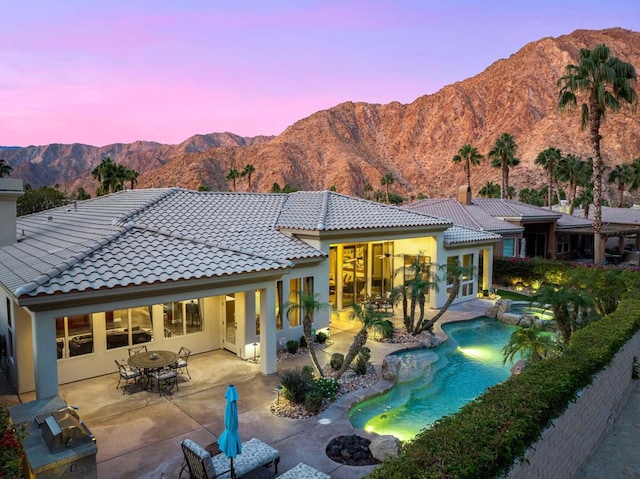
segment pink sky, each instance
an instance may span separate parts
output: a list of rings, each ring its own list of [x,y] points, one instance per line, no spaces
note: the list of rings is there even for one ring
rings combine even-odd
[[[145,140],[177,144],[195,134],[228,131],[244,136],[280,134],[286,127],[303,118],[346,101],[410,103],[418,97],[477,74],[497,60],[508,57],[529,42],[548,36],[556,37],[580,29],[624,28],[640,32],[640,0],[617,0],[561,0],[528,2],[508,0],[275,1],[149,0],[21,0],[4,3],[0,31],[0,146],[21,146],[76,142],[99,146]]]

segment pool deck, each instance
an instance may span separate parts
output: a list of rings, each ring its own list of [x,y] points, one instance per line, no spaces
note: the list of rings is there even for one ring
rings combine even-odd
[[[60,386],[60,394],[71,404],[79,407],[79,414],[97,438],[98,450],[98,471],[100,479],[119,478],[141,478],[152,479],[178,477],[182,460],[179,443],[186,437],[204,445],[214,442],[223,429],[224,393],[228,384],[234,383],[239,392],[239,417],[241,437],[245,440],[255,436],[279,450],[281,457],[279,474],[303,462],[338,479],[361,478],[376,466],[355,467],[338,464],[328,458],[323,450],[334,436],[355,433],[365,435],[364,431],[354,431],[347,416],[350,406],[366,396],[382,392],[393,385],[381,380],[372,388],[357,391],[341,398],[317,417],[296,420],[276,417],[268,409],[276,399],[275,387],[279,382],[276,375],[266,377],[259,374],[257,366],[223,351],[194,355],[190,360],[191,381],[182,381],[178,392],[162,397],[147,391],[138,391],[124,395],[116,388],[117,374],[113,374]],[[622,414],[585,468],[579,479],[607,477],[631,478],[640,476],[640,456],[636,453],[640,438],[640,384],[636,383]],[[332,352],[346,352],[357,327],[355,323],[338,318],[331,323],[331,345],[322,351],[321,361],[328,361]],[[447,322],[471,319],[482,315],[493,302],[478,299],[452,306],[436,326]],[[35,399],[32,392],[18,396],[9,385],[4,374],[0,374],[0,402],[15,404]],[[406,348],[406,344],[392,344],[369,341],[373,362],[379,369],[384,355]],[[307,355],[278,362],[280,370],[309,363]]]

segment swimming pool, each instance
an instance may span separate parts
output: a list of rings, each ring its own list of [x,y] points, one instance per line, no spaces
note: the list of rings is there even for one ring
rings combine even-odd
[[[391,434],[402,440],[412,439],[418,432],[442,417],[453,413],[478,396],[488,388],[509,378],[511,364],[502,365],[503,356],[501,350],[517,327],[489,318],[480,318],[470,321],[451,323],[442,326],[449,339],[435,349],[418,349],[397,353],[401,360],[400,376],[396,385],[387,393],[358,403],[348,412],[352,426],[382,434]]]

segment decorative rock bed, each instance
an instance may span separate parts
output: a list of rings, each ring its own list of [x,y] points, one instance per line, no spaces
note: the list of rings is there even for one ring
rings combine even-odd
[[[357,435],[350,435],[346,436],[338,436],[330,441],[326,448],[326,453],[329,458],[336,462],[347,465],[356,466],[360,466],[377,464],[381,462],[374,458],[369,448],[370,440]]]
[[[552,320],[543,320],[533,315],[518,313],[511,313],[511,309],[513,304],[513,300],[505,300],[501,299],[496,301],[494,305],[489,308],[485,311],[485,315],[491,318],[494,318],[505,323],[525,327],[531,327],[532,325],[542,330],[549,331],[553,331],[557,330],[556,322]]]

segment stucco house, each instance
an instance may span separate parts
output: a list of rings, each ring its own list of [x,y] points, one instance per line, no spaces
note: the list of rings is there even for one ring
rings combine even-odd
[[[4,227],[0,237],[0,333],[6,338],[10,378],[19,392],[36,391],[37,399],[56,395],[60,384],[115,372],[114,360],[127,356],[127,347],[145,343],[149,349],[177,350],[183,345],[198,353],[223,348],[235,353],[240,360],[258,356],[261,373],[275,373],[277,351],[285,341],[302,337],[302,317],[285,306],[295,301],[299,291],[316,294],[319,300],[342,310],[367,295],[381,295],[402,282],[403,267],[420,255],[436,266],[455,262],[474,267],[478,274],[464,278],[458,301],[470,299],[491,285],[493,243],[501,239],[495,234],[452,225],[452,221],[327,191],[278,194],[199,192],[176,188],[128,190],[15,219],[15,202],[22,189],[21,180],[0,179],[0,209]],[[447,275],[442,275],[440,288],[429,293],[429,307],[438,308],[447,300]],[[315,331],[328,331],[331,314],[327,308],[314,316]]]

